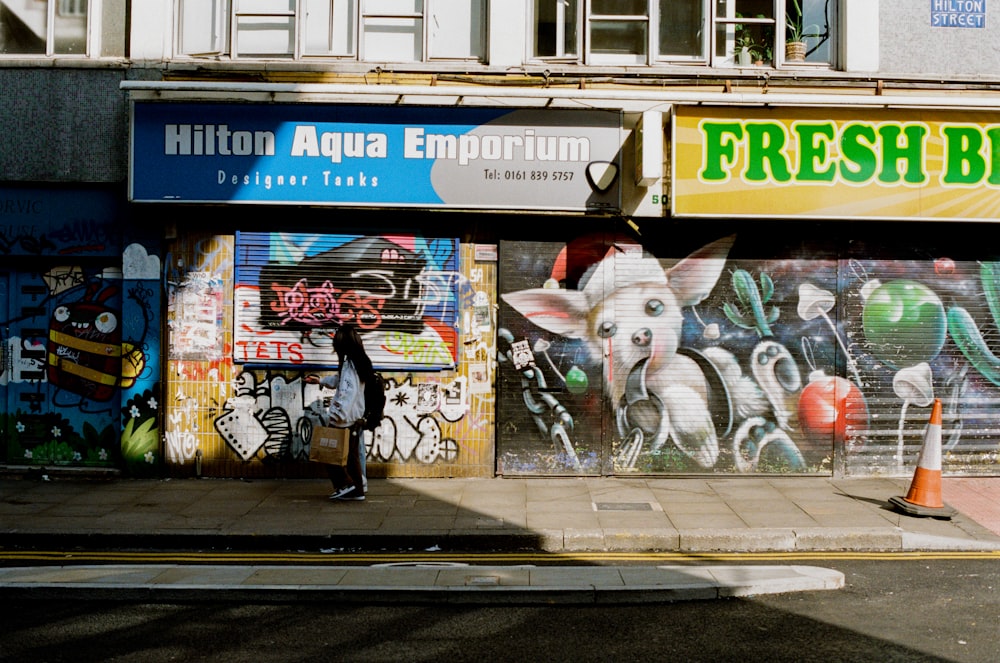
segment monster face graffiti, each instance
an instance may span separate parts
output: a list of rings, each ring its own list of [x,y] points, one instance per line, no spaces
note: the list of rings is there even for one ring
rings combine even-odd
[[[119,290],[113,286],[100,291],[100,285],[92,284],[88,288],[84,300],[58,306],[52,314],[49,333],[47,376],[52,384],[95,401],[109,401],[118,387],[131,386],[142,367],[142,361],[134,347],[128,343],[122,343],[118,315],[107,303]]]

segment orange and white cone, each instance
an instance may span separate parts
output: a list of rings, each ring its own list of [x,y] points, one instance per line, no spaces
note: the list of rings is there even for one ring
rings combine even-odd
[[[924,441],[918,459],[917,467],[906,497],[894,497],[889,500],[890,504],[909,515],[918,516],[926,516],[949,519],[955,512],[943,503],[941,490],[942,462],[942,405],[940,399],[934,400],[930,421],[925,432]]]

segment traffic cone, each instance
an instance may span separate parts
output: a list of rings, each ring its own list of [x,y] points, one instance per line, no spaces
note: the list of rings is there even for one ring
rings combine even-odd
[[[889,503],[908,515],[950,519],[955,512],[943,503],[941,489],[942,441],[942,407],[940,399],[934,400],[930,421],[925,432],[924,441],[918,459],[917,467],[906,497],[891,497]]]

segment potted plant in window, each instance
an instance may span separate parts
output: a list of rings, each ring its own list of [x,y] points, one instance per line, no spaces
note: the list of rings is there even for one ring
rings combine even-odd
[[[767,63],[773,63],[772,48],[765,42],[764,44],[757,47],[754,51],[755,66],[763,66]]]
[[[736,65],[742,67],[749,66],[752,61],[751,49],[753,45],[753,39],[747,25],[741,23],[737,23],[733,26],[735,31],[735,39],[733,45],[733,60]],[[743,18],[742,14],[737,11],[736,18]]]
[[[751,65],[756,57],[756,44],[753,38],[744,30],[737,38],[735,42],[735,53],[737,66],[746,67]]]
[[[754,65],[760,66],[763,62],[767,48],[767,40],[758,40],[758,34],[762,31],[759,23],[751,24],[735,23],[736,38],[734,42],[734,60],[738,66],[743,67]],[[736,18],[745,18],[737,11]],[[764,18],[764,14],[758,14],[756,18]]]
[[[804,28],[803,23],[804,19],[799,0],[787,0],[791,9],[786,11],[786,29],[785,62],[805,62],[806,48]]]

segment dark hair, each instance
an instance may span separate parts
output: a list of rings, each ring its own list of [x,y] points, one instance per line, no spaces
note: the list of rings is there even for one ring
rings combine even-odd
[[[347,323],[338,328],[333,339],[333,345],[341,366],[347,358],[352,362],[361,380],[366,383],[370,382],[374,372],[372,362],[365,351],[361,337],[354,325]]]

